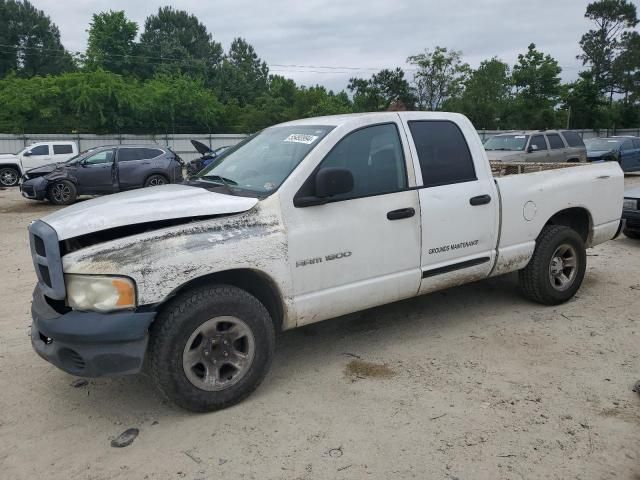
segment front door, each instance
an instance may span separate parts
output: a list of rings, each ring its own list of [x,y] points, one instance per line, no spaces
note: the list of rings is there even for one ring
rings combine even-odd
[[[421,236],[419,199],[416,189],[409,190],[405,152],[409,152],[399,122],[365,125],[372,120],[363,119],[363,127],[346,134],[327,154],[305,184],[309,184],[319,169],[334,167],[350,169],[354,178],[354,189],[348,193],[332,197],[327,204],[289,209],[285,218],[289,241],[289,258],[293,284],[294,301],[300,325],[333,317],[413,296],[417,293],[420,281],[419,267]]]
[[[52,157],[50,150],[50,146],[45,144],[46,145],[38,145],[33,147],[23,154],[21,162],[22,162],[23,170],[26,171],[30,169],[39,167],[53,162]]]
[[[113,175],[114,149],[109,149],[100,151],[86,158],[77,164],[75,174],[78,186],[78,193],[83,194],[106,194],[114,192],[114,182]]]
[[[415,167],[421,209],[422,235],[421,263],[422,277],[420,292],[424,293],[446,287],[487,277],[493,265],[497,238],[499,198],[480,141],[466,142],[477,137],[470,123],[464,133],[456,123],[446,120],[424,120],[423,114],[401,113],[411,138],[410,145]]]
[[[527,162],[549,162],[549,152],[545,136],[541,134],[531,136],[527,150],[526,159]]]

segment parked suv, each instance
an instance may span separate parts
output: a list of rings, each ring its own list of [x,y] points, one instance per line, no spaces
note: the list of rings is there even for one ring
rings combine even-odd
[[[570,131],[546,130],[542,131],[515,132],[496,135],[488,139],[484,144],[489,160],[494,160],[510,162],[586,162],[586,147],[580,136],[575,132]]]
[[[105,146],[86,151],[66,162],[46,165],[42,167],[29,170],[22,177],[21,190],[24,198],[39,200],[49,199],[53,204],[66,205],[73,203],[79,195],[95,195],[108,194],[138,188],[179,182],[183,180],[182,171],[183,161],[170,148],[147,145],[123,145],[121,146]]]

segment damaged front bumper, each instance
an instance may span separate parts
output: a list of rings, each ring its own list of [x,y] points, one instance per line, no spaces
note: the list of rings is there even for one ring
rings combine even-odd
[[[34,350],[44,359],[64,371],[77,376],[92,377],[132,374],[137,373],[141,370],[148,342],[148,329],[156,314],[155,312],[137,312],[133,311],[106,313],[70,311],[66,313],[59,313],[47,301],[38,285],[33,293],[31,339]]]
[[[37,200],[46,200],[48,181],[43,177],[38,177],[36,178],[30,179],[22,181],[20,185],[20,189],[23,197],[30,199]]]

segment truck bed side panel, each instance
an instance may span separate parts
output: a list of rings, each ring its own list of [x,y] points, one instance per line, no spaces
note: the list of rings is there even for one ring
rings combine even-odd
[[[526,266],[535,248],[535,240],[544,226],[552,216],[563,210],[576,207],[586,209],[590,218],[590,230],[587,246],[593,246],[608,240],[614,236],[621,218],[624,181],[622,170],[616,163],[603,163],[570,168],[544,171],[496,178],[501,197],[501,232],[498,248],[499,257],[493,275],[516,270]]]

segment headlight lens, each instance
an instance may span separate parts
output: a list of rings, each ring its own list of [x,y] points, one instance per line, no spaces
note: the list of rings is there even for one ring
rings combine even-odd
[[[103,312],[132,308],[136,307],[136,294],[134,281],[127,277],[111,276],[77,275],[67,274],[65,278],[68,305],[75,310],[85,310]]]
[[[636,199],[628,198],[624,198],[623,203],[623,207],[624,209],[635,210],[637,209],[638,202]]]

